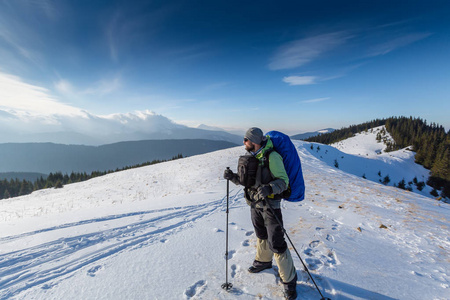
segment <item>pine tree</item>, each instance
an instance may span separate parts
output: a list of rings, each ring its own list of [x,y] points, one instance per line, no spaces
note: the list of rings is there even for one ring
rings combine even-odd
[[[30,193],[33,191],[32,184],[24,179],[21,184],[19,192],[19,196],[31,194]]]
[[[402,189],[406,189],[406,183],[404,179],[403,179],[398,183],[397,187]]]
[[[52,182],[48,180],[47,179],[46,185],[45,183],[44,189],[52,188],[54,186],[53,183],[54,182]]]
[[[444,153],[439,157],[438,157],[431,170],[432,176],[443,178],[443,179],[450,180],[450,149],[446,149]]]
[[[63,184],[62,184],[61,180],[58,179],[55,185],[55,188],[59,189],[57,188],[63,188]]]
[[[339,164],[337,160],[338,159],[335,159],[334,164],[335,167],[339,169]]]

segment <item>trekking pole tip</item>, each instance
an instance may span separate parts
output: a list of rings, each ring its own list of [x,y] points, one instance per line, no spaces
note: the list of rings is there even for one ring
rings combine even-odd
[[[223,289],[227,291],[231,289],[233,286],[232,284],[227,282],[227,283],[222,284],[221,288],[222,286],[222,290]]]

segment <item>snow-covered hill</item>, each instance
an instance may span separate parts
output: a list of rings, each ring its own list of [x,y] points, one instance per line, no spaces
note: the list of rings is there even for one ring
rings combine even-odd
[[[390,134],[386,130],[385,126],[379,126],[363,132],[359,133],[352,137],[331,145],[336,148],[343,152],[350,154],[362,156],[373,159],[382,154],[386,154],[387,147],[386,142],[394,142],[394,141]],[[379,136],[379,140],[377,140],[377,136]]]
[[[250,274],[246,270],[254,257],[256,239],[241,188],[230,184],[229,277],[235,288],[227,293],[219,287],[225,282],[226,181],[222,179],[223,170],[228,166],[235,170],[238,156],[244,153],[243,146],[229,149],[146,167],[120,172],[55,189],[42,190],[23,197],[0,201],[0,299],[282,299],[282,288],[275,270],[266,270],[259,274]],[[309,143],[295,141],[302,160],[307,190],[305,200],[299,203],[284,202],[282,206],[285,227],[325,295],[333,299],[448,299],[450,292],[450,272],[449,205],[414,193],[372,182],[344,171],[344,158],[339,169],[319,159]],[[299,280],[299,299],[320,299],[294,253]]]
[[[433,189],[425,184],[429,176],[429,171],[422,166],[415,163],[415,152],[409,150],[409,147],[396,151],[386,152],[387,147],[384,141],[393,141],[392,137],[387,132],[383,131],[384,126],[379,126],[368,131],[357,134],[355,136],[329,146],[321,144],[313,143],[307,149],[310,154],[326,163],[330,166],[369,180],[391,186],[398,186],[402,180],[405,184],[405,188],[428,197],[433,197],[429,194]],[[381,142],[377,141],[377,134],[383,132]]]

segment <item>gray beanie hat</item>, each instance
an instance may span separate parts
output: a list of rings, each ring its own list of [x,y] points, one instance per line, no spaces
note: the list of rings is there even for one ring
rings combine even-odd
[[[256,127],[251,127],[253,128],[248,129],[245,135],[245,138],[249,139],[253,143],[261,145],[262,142],[266,140],[266,138],[263,133],[261,129]]]

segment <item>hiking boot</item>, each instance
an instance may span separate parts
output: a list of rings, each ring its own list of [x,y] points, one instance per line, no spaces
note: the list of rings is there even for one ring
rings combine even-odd
[[[284,296],[286,300],[296,300],[298,295],[296,290],[290,291],[285,290],[284,292]]]
[[[285,299],[290,300],[295,300],[297,297],[297,293],[296,289],[297,283],[297,273],[294,278],[294,279],[287,283],[284,283],[283,281],[284,289],[284,293]]]
[[[268,269],[272,268],[272,262],[260,262],[255,260],[253,263],[253,265],[248,268],[248,271],[251,273],[258,273],[266,269]]]

